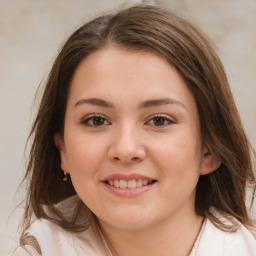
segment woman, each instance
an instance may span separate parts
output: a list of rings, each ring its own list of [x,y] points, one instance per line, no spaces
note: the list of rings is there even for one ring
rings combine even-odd
[[[26,177],[30,184],[26,204],[24,219],[24,230],[19,246],[12,255],[162,255],[189,256],[246,255],[256,255],[256,242],[252,235],[254,224],[248,215],[245,203],[246,186],[255,189],[255,178],[252,165],[254,152],[244,132],[223,67],[211,44],[198,29],[182,18],[163,8],[144,5],[138,5],[111,15],[101,16],[78,29],[65,43],[56,59],[48,78],[37,116],[32,129],[33,141]]]

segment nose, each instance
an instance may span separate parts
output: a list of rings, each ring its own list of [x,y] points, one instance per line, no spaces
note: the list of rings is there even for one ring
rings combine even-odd
[[[108,156],[111,161],[127,164],[137,163],[142,161],[146,158],[146,153],[144,145],[143,145],[141,136],[140,136],[138,130],[137,132],[135,128],[130,127],[128,125],[121,127],[115,131],[113,136],[112,138],[111,145],[108,152]]]

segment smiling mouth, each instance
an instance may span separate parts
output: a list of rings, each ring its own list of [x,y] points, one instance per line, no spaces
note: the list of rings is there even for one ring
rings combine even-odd
[[[128,180],[121,180],[116,179],[112,180],[109,180],[105,181],[105,183],[111,186],[118,188],[122,188],[126,189],[127,188],[133,189],[134,188],[146,186],[148,185],[156,182],[156,180],[141,179],[135,180],[136,179]]]

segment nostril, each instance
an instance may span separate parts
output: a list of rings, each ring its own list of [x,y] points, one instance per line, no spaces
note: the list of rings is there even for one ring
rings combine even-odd
[[[122,162],[133,163],[138,162],[142,160],[139,156],[131,156],[131,154],[121,155],[122,156],[115,154],[117,155],[111,156],[109,157],[113,160],[111,161],[120,162],[118,161]]]

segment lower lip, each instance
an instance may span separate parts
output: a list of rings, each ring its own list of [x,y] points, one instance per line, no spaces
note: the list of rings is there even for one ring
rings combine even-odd
[[[140,195],[152,188],[155,184],[156,182],[144,186],[133,188],[120,188],[112,186],[104,182],[103,181],[104,186],[112,193],[118,196],[127,198],[131,197],[135,197]]]

